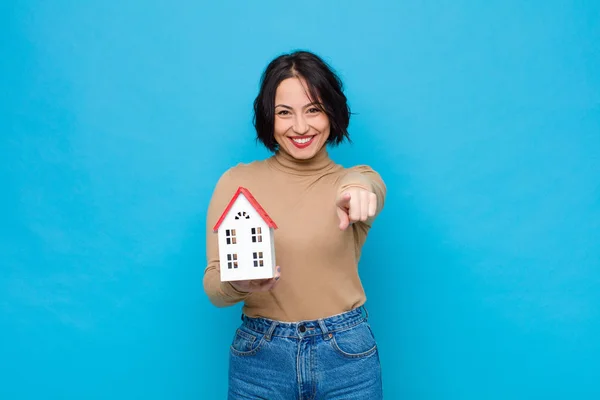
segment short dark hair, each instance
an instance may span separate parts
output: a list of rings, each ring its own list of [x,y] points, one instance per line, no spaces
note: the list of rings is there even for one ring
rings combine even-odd
[[[306,51],[296,51],[291,53],[281,55],[271,61],[263,73],[260,82],[260,90],[254,102],[254,117],[253,121],[257,136],[257,140],[261,141],[270,151],[277,151],[278,145],[274,137],[275,97],[276,91],[281,81],[293,77],[303,77],[309,89],[309,94],[313,101],[320,100],[322,111],[326,113],[330,121],[330,134],[326,144],[338,145],[345,139],[351,141],[347,130],[349,124],[351,112],[345,95],[343,91],[343,84],[341,80],[331,67],[321,58],[313,53]]]

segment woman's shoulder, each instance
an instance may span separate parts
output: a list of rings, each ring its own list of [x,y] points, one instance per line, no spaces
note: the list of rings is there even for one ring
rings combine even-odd
[[[226,169],[221,175],[219,181],[226,182],[233,182],[233,183],[255,179],[261,179],[263,174],[267,169],[265,160],[254,160],[256,161],[244,162],[240,162]]]
[[[252,176],[265,170],[266,170],[266,160],[256,160],[248,162],[240,162],[230,167],[226,172],[227,173],[233,176]]]
[[[361,175],[365,175],[370,176],[374,175],[379,177],[379,173],[372,166],[365,164],[355,164],[357,165],[344,166],[340,166],[340,168],[335,171],[337,179],[345,179],[350,176]]]
[[[370,165],[366,164],[354,164],[356,165],[344,166],[343,167],[343,171],[341,172],[376,172],[375,168]]]

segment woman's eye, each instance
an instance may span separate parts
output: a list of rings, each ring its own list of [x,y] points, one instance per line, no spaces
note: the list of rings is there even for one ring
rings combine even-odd
[[[310,114],[311,113],[316,113],[320,112],[320,109],[319,109],[315,107],[311,108],[308,110]]]
[[[279,115],[287,115],[290,113],[286,110],[282,110],[277,113]]]

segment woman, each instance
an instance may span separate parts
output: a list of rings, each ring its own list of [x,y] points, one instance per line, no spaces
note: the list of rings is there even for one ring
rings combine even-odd
[[[374,220],[383,207],[386,189],[380,175],[367,166],[345,168],[329,159],[326,145],[336,145],[347,139],[350,113],[340,80],[323,60],[310,52],[295,52],[275,58],[265,70],[254,106],[257,138],[274,154],[267,159],[238,165],[226,171],[218,181],[209,205],[207,223],[207,266],[204,279],[204,288],[212,303],[220,308],[244,301],[242,323],[234,336],[230,350],[229,399],[382,399],[381,371],[377,346],[363,305],[366,299],[357,268],[362,246]],[[276,277],[266,280],[221,282],[217,238],[212,228],[239,186],[247,187],[279,227],[275,232]]]

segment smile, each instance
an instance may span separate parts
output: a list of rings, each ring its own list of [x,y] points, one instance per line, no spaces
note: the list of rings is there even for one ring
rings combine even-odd
[[[307,137],[300,137],[290,138],[291,142],[298,148],[304,148],[310,145],[315,137],[314,134],[313,136]]]

